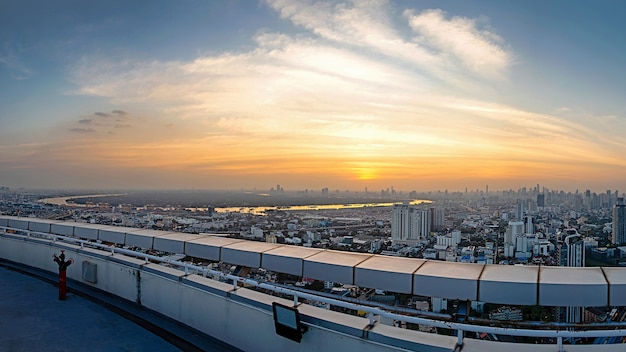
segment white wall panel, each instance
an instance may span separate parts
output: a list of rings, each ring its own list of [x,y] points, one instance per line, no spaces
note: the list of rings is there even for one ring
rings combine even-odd
[[[337,251],[325,251],[304,259],[303,270],[303,275],[309,278],[346,284],[354,284],[354,267],[372,256],[369,254],[354,253]]]
[[[359,264],[355,268],[355,284],[359,286],[378,289],[393,292],[411,294],[413,286],[413,273],[422,265],[427,261],[420,259],[414,259],[375,255]]]
[[[19,229],[28,230],[28,218],[17,218],[13,217],[8,219],[8,226],[11,227]]]
[[[171,233],[166,235],[160,236],[154,238],[153,248],[156,250],[172,253],[185,254],[185,241],[190,241],[198,239],[200,235],[181,233]]]
[[[132,232],[133,230],[132,228],[120,227],[116,227],[112,228],[100,229],[98,236],[101,241],[114,243],[124,245],[125,243],[126,232]],[[136,230],[138,229],[133,229]]]
[[[626,269],[621,267],[604,267],[602,269],[609,284],[609,306],[626,306]]]
[[[263,253],[262,258],[262,265],[265,269],[277,272],[299,276],[303,276],[303,260],[324,250],[320,249],[308,248],[296,246],[283,246]]]
[[[538,297],[537,293],[538,289],[539,267],[535,266],[488,265],[483,270],[479,283],[479,300],[484,302],[493,303],[524,305],[536,305],[538,301]]]
[[[125,238],[125,242],[127,246],[131,246],[138,247],[146,249],[153,249],[154,242],[154,238],[171,234],[175,234],[175,232],[160,231],[149,229],[142,229],[135,231],[127,232]]]
[[[80,226],[75,226],[74,231],[75,236],[83,239],[94,240],[98,240],[98,233],[99,229],[103,229],[108,227],[107,225],[87,224],[80,224]]]
[[[80,223],[72,222],[61,222],[57,223],[53,223],[51,226],[51,233],[58,235],[67,236],[74,236],[74,229],[76,225],[80,225]]]
[[[51,232],[51,224],[59,221],[53,221],[38,219],[29,219],[29,230],[33,231],[49,233]]]
[[[552,267],[542,266],[540,270],[539,304],[545,306],[579,306],[596,307],[608,305],[608,286],[601,268]]]
[[[245,240],[207,235],[202,235],[200,238],[186,242],[185,249],[185,254],[194,257],[201,258],[213,261],[220,261],[221,255],[221,248],[225,246],[244,241]]]
[[[414,281],[413,294],[426,296],[465,300],[478,300],[478,280],[485,265],[479,264],[471,264],[437,261],[428,261],[418,269],[414,275]]]
[[[231,264],[240,265],[248,267],[257,268],[261,268],[261,257],[263,252],[278,248],[282,245],[253,241],[243,241],[222,247],[221,252],[221,258],[223,262]]]

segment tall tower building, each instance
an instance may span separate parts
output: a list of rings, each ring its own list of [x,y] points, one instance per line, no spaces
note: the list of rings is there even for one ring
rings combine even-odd
[[[422,217],[422,213],[413,207],[410,207],[409,211],[410,231],[409,235],[409,239],[420,239],[421,237]]]
[[[524,223],[520,221],[509,221],[508,226],[504,236],[504,243],[507,244],[515,245],[516,241],[516,237],[524,234]]]
[[[431,215],[431,222],[432,230],[435,231],[439,231],[445,228],[445,216],[444,209],[440,208],[432,208],[430,209]]]
[[[432,229],[431,214],[430,210],[423,210],[405,203],[406,204],[394,204],[392,211],[392,218],[391,227],[392,239],[394,242],[409,243],[417,243],[421,239],[427,238],[429,236]]]
[[[410,232],[410,225],[409,212],[410,208],[408,204],[394,204],[392,210],[391,233],[393,242],[400,241],[404,241],[408,239]]]
[[[613,215],[612,244],[622,244],[626,243],[626,204],[623,197],[618,197],[615,204],[613,208]]]
[[[524,205],[522,201],[518,199],[516,205],[516,218],[517,220],[521,220],[523,219],[524,209]]]
[[[566,247],[567,253],[566,257],[567,259],[566,266],[571,267],[585,267],[585,249],[583,237],[578,234],[573,235],[568,235],[565,239],[564,244]]]
[[[426,210],[418,210],[419,214],[420,222],[419,228],[420,227],[419,235],[421,239],[427,238],[430,234],[432,230],[432,223],[431,219],[432,217],[430,209]]]
[[[524,233],[529,234],[534,234],[535,232],[535,225],[534,227],[535,222],[534,218],[531,216],[526,216],[524,219]]]
[[[583,237],[574,231],[575,234],[568,235],[565,239],[563,244],[561,250],[567,252],[562,256],[566,261],[565,266],[572,267],[585,267],[585,247]],[[579,323],[584,321],[584,307],[574,306],[565,307],[565,321],[568,323]]]
[[[545,194],[541,193],[542,194],[537,194],[537,205],[540,209],[541,208],[545,207]]]

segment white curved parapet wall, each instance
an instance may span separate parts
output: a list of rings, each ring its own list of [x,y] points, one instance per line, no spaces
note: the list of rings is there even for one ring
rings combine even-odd
[[[392,257],[357,253],[316,249],[234,239],[208,235],[199,235],[72,222],[50,221],[39,219],[0,216],[0,226],[113,243],[187,255],[213,261],[258,268],[321,280],[337,282],[401,293],[450,299],[473,300],[499,304],[521,305],[568,306],[626,306],[626,268],[583,268],[532,266],[510,266],[458,263]]]
[[[198,275],[187,275],[187,269],[198,270],[206,275],[225,274],[182,263],[184,271],[152,263],[157,257],[89,242],[95,239],[123,244],[142,243],[144,248],[181,251],[186,254],[211,260],[223,260],[233,264],[257,266],[280,272],[316,275],[320,280],[338,279],[364,286],[398,292],[440,294],[444,297],[468,299],[489,297],[506,302],[551,302],[562,289],[583,290],[569,293],[578,303],[585,294],[585,302],[607,302],[612,294],[624,296],[624,286],[614,283],[624,279],[624,269],[608,268],[578,271],[559,271],[554,268],[529,268],[460,264],[340,252],[244,241],[226,238],[107,226],[6,217],[0,217],[0,260],[56,273],[56,265],[50,257],[61,249],[77,263],[68,269],[68,280],[123,298],[175,320],[244,351],[293,351],[345,350],[365,352],[394,351],[461,351],[473,352],[489,350],[528,351],[564,351],[563,339],[570,337],[626,336],[626,331],[611,324],[603,330],[583,331],[557,330],[525,330],[439,321],[387,312],[375,308],[330,299],[331,304],[371,313],[370,319],[353,316],[306,305],[298,305],[302,320],[309,328],[300,345],[275,334],[271,310],[272,301],[288,305],[294,302],[237,286],[237,282],[251,284],[253,280],[228,276],[236,283],[228,284]],[[463,331],[467,332],[551,338],[557,345],[534,345],[463,339]],[[457,337],[440,335],[392,327],[371,320],[376,315],[390,319],[456,330]],[[257,282],[261,288],[309,299],[324,301],[323,297],[294,291]],[[594,350],[609,352],[623,351],[623,344],[593,346]],[[591,345],[567,345],[567,351],[587,351]],[[85,265],[94,269],[94,275],[86,279],[84,271]],[[606,279],[598,280],[598,273],[606,275]],[[143,261],[127,255],[144,257]],[[80,234],[81,240],[70,237]],[[539,280],[544,273],[547,279]]]

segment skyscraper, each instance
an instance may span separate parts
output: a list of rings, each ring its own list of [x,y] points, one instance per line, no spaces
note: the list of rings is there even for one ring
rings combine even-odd
[[[531,216],[526,216],[524,219],[524,233],[529,234],[534,234],[535,232],[534,224],[535,222],[534,218]]]
[[[410,221],[409,212],[410,208],[408,204],[394,204],[392,210],[391,233],[393,242],[399,241],[403,241],[408,240],[410,233]]]
[[[537,206],[541,208],[545,207],[545,194],[541,193],[542,194],[537,194]]]
[[[445,225],[445,218],[444,209],[440,208],[432,208],[430,209],[431,215],[431,222],[432,230],[437,231],[444,229]]]
[[[406,204],[394,204],[392,211],[391,232],[393,241],[403,243],[416,243],[420,240],[427,237],[430,233],[432,229],[431,214],[430,209],[426,210],[423,210],[405,203]]]
[[[585,267],[585,248],[583,238],[578,234],[573,235],[569,235],[565,238],[564,245],[566,246],[567,254],[566,258],[567,258],[566,266],[571,267]]]
[[[623,197],[618,197],[615,205],[613,209],[613,218],[612,241],[613,244],[622,244],[626,243],[626,204]]]
[[[504,235],[504,240],[505,252],[505,256],[513,256],[516,244],[516,238],[523,235],[524,231],[524,223],[520,221],[509,221],[506,231]],[[510,248],[508,253],[506,248]]]
[[[565,266],[572,267],[585,267],[585,247],[583,238],[573,229],[573,234],[568,235],[565,239],[563,244],[561,250],[566,252],[566,254],[561,256],[566,259]],[[569,306],[565,308],[565,319],[567,323],[579,323],[583,321],[584,315],[584,307],[574,306]],[[567,230],[569,234],[571,230]]]
[[[516,219],[519,220],[523,220],[524,210],[524,205],[522,201],[518,199],[516,205]]]
[[[417,210],[419,213],[419,235],[421,239],[425,239],[426,238],[430,235],[432,228],[432,218],[431,211],[432,210],[429,209],[425,210]]]

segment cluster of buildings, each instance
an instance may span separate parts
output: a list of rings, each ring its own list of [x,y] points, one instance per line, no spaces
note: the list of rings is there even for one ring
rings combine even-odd
[[[626,254],[626,229],[626,201],[615,192],[596,194],[589,191],[567,195],[553,192],[539,193],[538,187],[524,198],[506,202],[499,197],[489,197],[486,193],[479,199],[470,200],[440,209],[426,205],[395,204],[392,210],[391,231],[394,246],[412,246],[419,249],[419,258],[459,262],[492,264],[539,265],[585,267],[590,259],[593,265],[611,266],[621,264]],[[596,319],[603,314],[595,314],[597,307],[575,307],[562,307],[552,309],[549,320],[571,323],[592,322],[592,316]],[[513,321],[522,320],[523,313],[519,307],[495,307],[488,313],[489,319]],[[442,310],[451,303],[432,297],[433,311]],[[479,310],[480,302],[471,302],[472,308]],[[435,218],[439,219],[435,227]]]
[[[416,244],[430,237],[431,232],[444,229],[444,210],[440,208],[428,208],[424,209],[418,205],[412,205],[408,203],[394,204],[392,209],[391,230],[391,235],[392,239],[395,243]]]
[[[589,191],[571,193],[536,188],[494,192],[484,191],[411,193],[406,195],[390,190],[400,198],[393,206],[327,210],[311,209],[292,211],[279,210],[257,213],[249,208],[235,208],[225,211],[164,205],[92,204],[81,208],[39,203],[37,192],[0,191],[0,212],[7,215],[35,216],[44,218],[194,233],[216,233],[259,241],[389,255],[469,263],[524,265],[555,265],[581,267],[589,265],[619,265],[626,256],[626,230],[626,202],[617,192],[593,193]],[[521,307],[491,307],[483,312],[484,302],[471,302],[470,310],[490,319],[515,321],[529,314]],[[568,307],[552,310],[550,319],[576,323],[604,316],[596,307]],[[411,303],[435,312],[450,311],[456,303],[435,297],[411,297]],[[385,299],[406,304],[397,295],[369,291],[368,299]],[[351,292],[338,283],[326,282],[320,288],[333,292]],[[277,197],[288,193],[278,184],[271,194]],[[405,199],[409,195],[415,199],[429,199],[433,201],[413,204]],[[328,195],[328,189],[323,189],[322,195]]]

